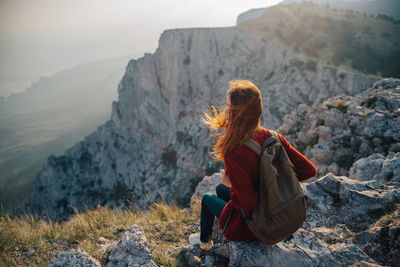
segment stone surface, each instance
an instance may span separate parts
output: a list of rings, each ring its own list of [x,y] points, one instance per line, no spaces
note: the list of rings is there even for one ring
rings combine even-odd
[[[218,256],[227,259],[229,266],[345,266],[356,264],[354,266],[379,266],[389,264],[384,258],[396,259],[398,252],[394,240],[400,239],[397,220],[393,220],[390,242],[384,242],[382,236],[387,237],[389,232],[385,235],[371,234],[376,232],[372,226],[393,208],[400,200],[400,183],[382,183],[373,178],[362,177],[371,173],[367,172],[358,172],[359,179],[355,180],[344,176],[336,176],[330,173],[313,181],[308,181],[300,183],[307,197],[307,219],[301,228],[295,233],[293,237],[272,246],[267,246],[258,241],[246,242],[232,242],[224,239],[222,244],[218,243],[218,235],[213,236],[214,245],[207,254],[209,266],[218,266],[213,264]],[[210,177],[206,177],[204,183],[200,183],[195,192],[200,192],[206,183],[211,188],[216,186],[219,182],[216,178],[212,186]],[[202,264],[206,264],[206,258],[202,257]],[[376,159],[382,158],[376,155]],[[382,241],[386,245],[381,245]]]
[[[366,230],[368,226],[375,222],[391,208],[395,203],[400,201],[400,193],[398,185],[384,185],[374,180],[364,181],[358,181],[342,176],[336,176],[330,173],[317,180],[308,184],[303,182],[302,186],[307,197],[309,223],[311,227],[332,227],[338,223],[343,223],[352,231],[357,232]]]
[[[143,231],[139,226],[135,225],[129,230],[125,232],[120,240],[115,247],[111,252],[108,259],[107,267],[118,266],[140,266],[153,267],[158,266],[155,262],[152,254],[148,247],[147,240]]]
[[[85,267],[99,267],[101,266],[100,262],[90,256],[81,248],[76,248],[78,249],[71,249],[70,251],[66,252],[61,252],[56,255],[58,256],[54,258],[45,266],[48,267],[57,267],[61,266],[66,267],[74,267],[78,266]]]
[[[338,175],[354,176],[358,172],[369,172],[368,176],[363,174],[363,179],[382,179],[388,181],[398,181],[398,155],[394,154],[390,156],[387,154],[399,152],[397,146],[400,141],[400,79],[387,78],[377,81],[370,89],[354,96],[344,95],[344,94],[315,103],[310,107],[300,105],[285,117],[284,121],[278,130],[287,138],[290,143],[308,157],[317,167],[318,175],[325,175],[328,171]],[[349,171],[355,161],[363,159],[356,164],[350,175]],[[381,168],[382,160],[387,157],[385,161],[385,168]],[[373,156],[369,158],[372,154],[382,154]],[[367,167],[368,163],[374,164]],[[380,170],[385,171],[381,175]]]
[[[385,157],[380,154],[374,154],[366,158],[362,158],[355,162],[350,170],[349,175],[350,178],[358,180],[365,179],[373,179],[379,181],[383,183],[400,183],[400,153],[391,152]]]
[[[220,182],[221,178],[220,173],[215,173],[210,176],[205,176],[196,187],[191,199],[191,206],[193,206],[194,201],[197,199],[201,199],[204,193],[216,194],[216,187]]]
[[[353,241],[359,245],[363,249],[366,254],[380,262],[386,265],[392,266],[396,266],[400,263],[399,259],[400,253],[400,210],[398,205],[397,209],[393,212],[384,216],[376,223],[370,227],[367,231],[359,233],[353,237]]]
[[[337,243],[329,244],[317,238],[313,232],[302,229],[296,232],[292,241],[286,242],[281,242],[275,245],[270,246],[263,244],[258,241],[246,242],[229,242],[229,266],[308,266],[346,266],[362,260],[369,262],[374,263],[362,250],[353,244]]]

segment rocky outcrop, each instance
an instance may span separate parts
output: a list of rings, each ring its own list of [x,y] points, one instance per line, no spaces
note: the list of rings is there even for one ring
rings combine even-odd
[[[385,157],[381,154],[377,153],[370,156],[366,158],[363,158],[355,162],[350,170],[350,178],[357,179],[374,179],[383,183],[400,183],[400,153],[391,152]]]
[[[66,267],[73,267],[77,266],[86,267],[99,267],[101,266],[100,262],[90,256],[81,248],[76,248],[78,249],[71,249],[70,251],[66,252],[62,252],[58,253],[57,257],[53,258],[46,266],[47,267],[57,267],[61,266]]]
[[[262,90],[264,107],[263,124],[272,128],[279,127],[284,116],[300,104],[311,105],[316,99],[324,99],[342,93],[353,95],[365,90],[377,79],[348,71],[325,66],[287,50],[279,41],[234,28],[218,28],[214,29],[189,29],[165,31],[160,38],[159,47],[154,54],[148,54],[137,60],[130,61],[118,89],[119,97],[118,102],[113,102],[111,118],[94,132],[69,149],[61,156],[50,156],[43,168],[37,175],[34,194],[30,206],[32,211],[52,219],[65,219],[76,210],[102,205],[121,207],[126,199],[132,199],[138,207],[144,208],[157,199],[173,200],[187,205],[196,185],[205,175],[212,174],[218,166],[209,155],[209,147],[212,142],[209,138],[209,131],[200,121],[201,114],[211,105],[224,104],[228,81],[235,78],[246,78],[251,80]]]
[[[306,267],[313,266],[348,266],[358,262],[376,264],[376,262],[372,259],[358,247],[352,243],[347,241],[342,232],[339,225],[336,229],[318,228],[313,231],[301,229],[296,232],[292,240],[284,242],[284,241],[272,246],[266,245],[257,241],[245,242],[227,242],[223,247],[210,249],[216,254],[229,258],[229,266],[302,266]]]
[[[393,265],[398,256],[398,246],[395,240],[400,239],[400,229],[399,220],[392,219],[390,234],[390,241],[385,241],[389,235],[387,230],[376,230],[377,221],[394,209],[396,203],[400,202],[400,184],[388,185],[382,184],[373,177],[368,178],[358,176],[366,174],[358,172],[354,175],[355,180],[342,176],[336,176],[330,173],[312,182],[305,182],[301,184],[304,191],[308,197],[307,202],[308,209],[306,223],[290,238],[271,246],[265,245],[258,241],[246,242],[233,242],[226,240],[222,243],[216,243],[202,259],[202,263],[208,262],[208,266],[217,266],[214,262],[221,262],[220,256],[228,259],[229,266],[344,266],[355,264],[355,266],[381,266],[378,264]],[[215,178],[205,177],[206,183],[210,185],[210,181],[215,180],[214,187],[219,183],[218,174],[214,174]],[[198,195],[203,194],[201,188],[208,190],[205,186],[195,189]],[[378,238],[386,234],[385,239]]]
[[[331,172],[337,175],[347,175],[354,161],[378,153],[385,157],[391,152],[399,152],[400,142],[400,79],[384,79],[375,83],[369,90],[355,96],[339,95],[321,102],[317,102],[310,107],[300,105],[286,117],[283,123],[278,130],[297,148],[305,154],[316,166],[320,175]],[[389,181],[394,173],[385,169],[385,175],[384,179]],[[358,166],[362,165],[361,161]]]
[[[196,187],[196,188],[191,198],[191,206],[193,207],[197,199],[201,199],[203,195],[203,194],[207,193],[212,194],[216,194],[216,189],[215,191],[216,186],[220,181],[220,173],[215,173],[210,176],[205,176]]]
[[[383,217],[376,223],[370,227],[367,231],[359,233],[352,238],[353,242],[358,243],[364,252],[378,261],[385,265],[393,266],[397,266],[400,262],[400,209],[396,209],[393,213],[388,214]]]
[[[158,266],[154,261],[153,255],[148,247],[147,240],[143,231],[138,225],[134,225],[129,231],[125,232],[115,248],[111,252],[109,256],[109,261],[106,266],[108,267],[127,266],[139,266],[154,267]]]
[[[68,266],[96,267],[105,266],[109,267],[130,266],[139,266],[154,267],[158,266],[155,262],[152,253],[148,247],[148,243],[145,234],[141,227],[137,225],[133,225],[130,229],[124,233],[119,241],[110,243],[108,239],[102,238],[98,239],[102,243],[109,243],[103,245],[107,247],[112,247],[111,252],[108,257],[107,264],[103,265],[98,261],[87,254],[82,248],[72,249],[68,252],[61,252],[47,264],[47,267]],[[108,252],[108,248],[104,250]],[[100,252],[105,252],[101,250]]]
[[[216,266],[215,262],[221,262],[220,256],[228,260],[230,266],[336,266],[379,266],[383,265],[396,266],[400,253],[398,242],[400,235],[399,213],[400,189],[398,168],[400,154],[398,150],[400,127],[398,118],[400,94],[400,79],[384,79],[374,84],[370,90],[353,97],[341,95],[315,104],[311,107],[301,105],[286,118],[279,130],[288,138],[292,145],[304,151],[318,166],[321,177],[300,183],[307,197],[307,219],[301,228],[290,238],[271,246],[267,246],[258,241],[248,242],[231,242],[226,240],[221,244],[214,245],[200,261],[208,266]],[[350,177],[333,175],[321,162],[329,164],[325,157],[330,160],[339,152],[346,153],[352,156],[342,160],[348,167],[334,169],[337,173],[344,172],[350,173]],[[220,181],[218,173],[204,179],[195,190],[194,197],[198,197],[214,188]],[[363,150],[353,148],[344,142],[353,142],[353,139],[361,138],[359,146],[366,142],[363,146],[371,149],[371,153],[363,153]]]

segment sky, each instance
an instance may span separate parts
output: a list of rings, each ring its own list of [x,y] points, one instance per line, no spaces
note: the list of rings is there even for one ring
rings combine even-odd
[[[217,0],[149,0],[143,1],[129,0],[0,0],[0,96],[7,96],[12,92],[22,91],[43,76],[49,76],[59,71],[84,63],[109,58],[113,58],[128,55],[134,57],[140,57],[144,52],[153,53],[157,47],[160,34],[167,29],[179,28],[220,27],[235,26],[237,15],[250,9],[270,6],[281,2],[281,0]]]

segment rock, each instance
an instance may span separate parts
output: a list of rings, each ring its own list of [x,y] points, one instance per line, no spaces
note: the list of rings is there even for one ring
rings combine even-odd
[[[316,161],[318,163],[325,163],[330,162],[330,161],[332,157],[332,152],[321,148],[315,147],[317,148],[312,148],[310,152],[312,156],[312,159]]]
[[[350,178],[358,180],[375,180],[379,181],[383,183],[400,183],[400,153],[390,152],[386,158],[380,154],[374,154],[366,158],[362,158],[355,162],[349,172]]]
[[[374,154],[370,156],[369,157],[360,159],[354,163],[352,167],[349,172],[349,178],[354,179],[362,181],[375,180],[379,181],[381,177],[380,176],[381,171],[382,167],[382,163],[384,162],[384,156],[381,154]]]
[[[200,263],[201,261],[199,257],[191,253],[189,253],[188,258],[188,263],[189,267],[196,267],[200,266]]]
[[[201,199],[202,197],[205,193],[216,194],[216,187],[220,182],[220,173],[215,173],[210,176],[205,176],[196,187],[191,199],[191,206],[193,206],[194,201],[197,199]]]
[[[354,241],[358,243],[360,247],[362,247],[366,254],[373,258],[377,261],[383,264],[391,266],[397,266],[400,247],[400,210],[398,206],[397,209],[391,213],[384,216],[377,222],[371,226],[369,228],[366,232],[359,233],[353,237]]]
[[[370,258],[359,248],[353,244],[349,244],[339,243],[329,244],[322,240],[318,239],[314,232],[301,229],[294,234],[294,238],[286,242],[280,242],[271,246],[266,245],[258,241],[234,242],[228,242],[229,266],[334,266],[349,265],[361,261],[372,263],[376,262]]]
[[[373,178],[367,181],[354,180],[344,176],[338,176],[330,173],[314,181],[300,183],[307,197],[307,219],[301,228],[291,237],[270,247],[258,241],[246,242],[235,242],[224,239],[222,243],[218,243],[218,236],[213,236],[214,246],[206,253],[207,257],[203,257],[201,264],[205,266],[219,266],[215,264],[218,255],[222,259],[229,259],[229,266],[347,266],[351,265],[358,266],[380,266],[387,263],[382,257],[389,257],[396,258],[398,246],[392,245],[389,253],[387,248],[381,253],[383,245],[379,243],[391,236],[390,241],[400,237],[400,231],[397,230],[400,222],[391,215],[383,221],[387,221],[391,218],[396,223],[392,223],[392,231],[386,231],[386,236],[382,236],[382,231],[375,232],[370,230],[371,225],[375,224],[400,201],[400,187],[399,183],[383,184]],[[207,184],[212,180],[207,176]],[[371,158],[381,159],[380,155]],[[204,187],[199,185],[199,189]],[[400,216],[400,212],[395,214]]]
[[[357,232],[366,230],[368,226],[377,221],[395,203],[400,201],[400,191],[398,185],[384,185],[374,180],[366,181],[356,181],[343,176],[336,176],[330,173],[311,183],[307,184],[302,184],[303,189],[308,197],[308,212],[309,222],[311,227],[332,227],[337,223],[343,223],[352,231]],[[337,220],[330,223],[326,220],[334,216]]]
[[[58,252],[57,257],[52,259],[46,266],[47,267],[56,267],[60,266],[67,267],[73,267],[77,266],[88,267],[99,267],[101,266],[100,262],[95,259],[91,257],[81,248],[76,248],[78,249],[71,249],[70,251],[66,252]]]
[[[125,232],[115,248],[111,252],[109,256],[109,261],[107,265],[108,267],[115,266],[144,266],[148,267],[157,266],[157,265],[154,261],[153,255],[147,246],[148,246],[147,240],[142,229],[138,226],[134,225],[130,230]]]
[[[395,153],[392,152],[388,154],[388,155],[384,162],[382,164],[381,177],[381,181],[388,183],[390,182],[391,183],[395,182],[400,183],[400,153],[393,154]]]
[[[98,252],[101,253],[105,253],[111,251],[115,248],[116,248],[117,244],[117,242],[115,241],[113,242],[106,243],[104,244],[100,244],[100,249],[98,249]]]
[[[319,175],[325,175],[329,170],[336,175],[354,176],[356,173],[349,174],[349,170],[357,160],[367,158],[373,154],[380,154],[386,158],[390,152],[397,152],[397,145],[400,141],[400,122],[399,118],[400,112],[400,79],[388,78],[377,81],[369,90],[353,96],[343,94],[321,101],[315,102],[311,107],[307,107],[308,111],[304,111],[305,107],[301,106],[302,112],[297,108],[287,115],[278,131],[282,133],[294,147],[299,150],[315,164]],[[375,178],[379,175],[375,172],[379,168],[380,160],[370,159],[365,159],[358,162],[361,179],[367,179],[372,173]],[[383,179],[389,181],[393,175],[391,168]],[[374,168],[367,167],[369,162],[374,162]],[[363,173],[362,169],[368,169],[371,173]],[[389,163],[394,166],[394,163]]]

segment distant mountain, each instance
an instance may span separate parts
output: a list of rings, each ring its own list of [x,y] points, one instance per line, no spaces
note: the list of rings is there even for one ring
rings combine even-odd
[[[301,4],[296,3],[277,5],[269,8],[260,16],[237,25],[238,28],[258,34],[268,38],[277,38],[283,42],[285,46],[295,52],[312,58],[323,63],[383,77],[400,77],[400,31],[400,25],[395,21],[390,21],[383,17],[376,18],[354,11],[332,9],[327,6],[320,6],[311,2],[305,2]]]
[[[104,60],[80,65],[58,73],[50,77],[42,77],[24,92],[11,94],[7,99],[2,98],[0,104],[0,204],[0,211],[8,210],[14,206],[29,199],[30,195],[33,190],[33,184],[35,176],[49,154],[62,154],[64,150],[91,132],[95,130],[97,126],[105,122],[111,113],[111,102],[117,99],[117,92],[116,88],[123,75],[126,66],[131,56]]]
[[[385,15],[393,18],[400,21],[400,4],[399,0],[284,0],[280,4],[298,3],[305,2],[312,2],[316,3],[320,5],[329,5],[330,7],[338,9],[353,10],[358,12],[376,16],[381,15]],[[251,9],[247,11],[240,14],[237,19],[237,24],[243,23],[244,21],[258,17],[262,15],[268,8],[259,8],[257,9]]]

